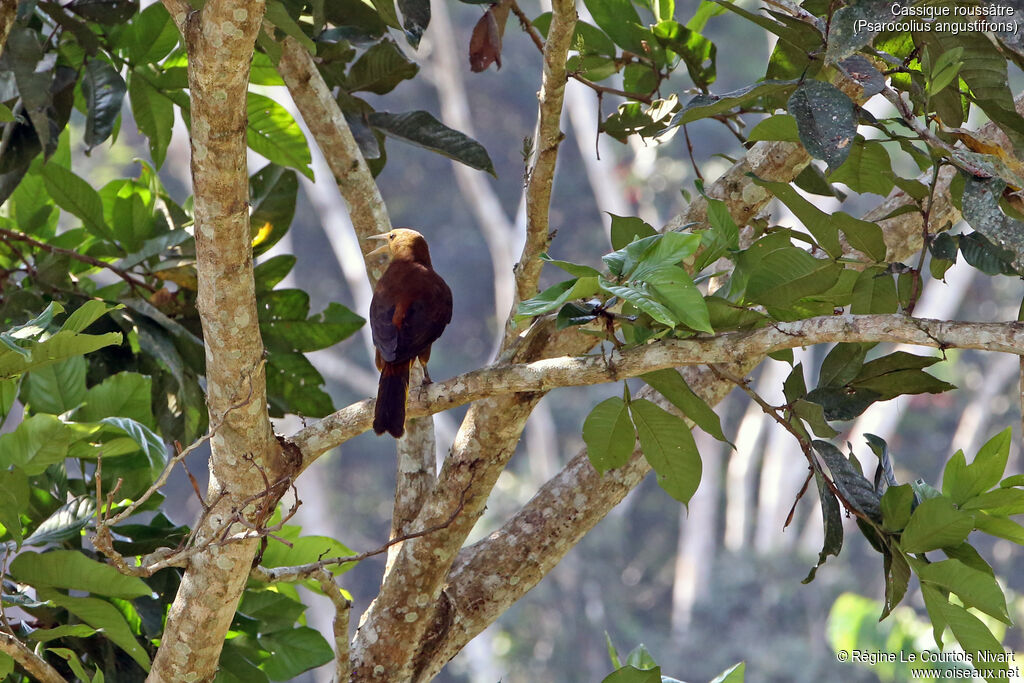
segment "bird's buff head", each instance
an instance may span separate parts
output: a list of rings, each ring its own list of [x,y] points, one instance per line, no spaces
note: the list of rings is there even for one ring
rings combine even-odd
[[[429,266],[431,264],[429,250],[425,239],[419,232],[406,228],[395,228],[388,232],[367,237],[368,239],[385,241],[383,245],[369,252],[368,256],[384,253],[389,253],[392,261],[412,261],[422,263]]]

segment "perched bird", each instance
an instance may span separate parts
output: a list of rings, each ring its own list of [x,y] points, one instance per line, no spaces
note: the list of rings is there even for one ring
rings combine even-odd
[[[433,342],[439,338],[452,316],[452,294],[444,280],[433,270],[427,242],[419,232],[404,228],[397,228],[383,234],[375,235],[369,239],[385,240],[386,244],[374,250],[370,254],[390,252],[390,263],[376,285],[370,306],[370,324],[376,352],[376,365],[380,373],[373,428],[378,435],[388,432],[397,439],[404,434],[410,367],[417,357],[422,363],[426,383],[431,381],[426,369]]]

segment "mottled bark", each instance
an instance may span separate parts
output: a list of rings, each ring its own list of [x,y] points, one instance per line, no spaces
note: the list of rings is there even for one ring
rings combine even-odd
[[[221,649],[255,553],[257,540],[220,545],[211,535],[236,513],[252,515],[242,502],[266,488],[261,469],[274,481],[276,445],[267,413],[262,343],[257,320],[248,209],[248,177],[246,165],[246,93],[255,37],[261,24],[265,4],[260,0],[210,0],[201,11],[188,13],[183,29],[189,56],[192,158],[198,283],[197,305],[202,322],[206,353],[207,400],[211,424],[223,422],[211,441],[209,501],[218,501],[203,522],[196,539],[209,547],[192,557],[170,611],[161,645],[153,664],[149,681],[207,681],[215,676]]]

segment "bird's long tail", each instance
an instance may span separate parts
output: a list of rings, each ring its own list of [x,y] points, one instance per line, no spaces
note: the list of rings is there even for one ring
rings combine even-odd
[[[397,439],[404,434],[406,406],[409,382],[411,360],[395,364],[385,363],[381,371],[378,389],[373,426],[375,433],[379,435],[387,432]]]

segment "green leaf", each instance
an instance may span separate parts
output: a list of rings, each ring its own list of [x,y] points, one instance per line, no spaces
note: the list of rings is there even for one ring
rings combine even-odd
[[[65,637],[86,638],[93,635],[98,632],[91,627],[84,624],[65,624],[54,628],[46,629],[38,629],[29,633],[27,637],[31,640],[41,643],[49,642],[56,639]]]
[[[608,213],[611,219],[611,229],[610,233],[612,248],[617,251],[623,249],[628,245],[636,240],[657,235],[658,231],[638,217],[618,216],[614,214]]]
[[[290,525],[284,527],[275,537],[291,543],[290,547],[276,539],[271,539],[264,553],[262,564],[267,567],[291,566],[319,561],[326,558],[347,557],[355,554],[351,549],[335,539],[324,536],[300,536],[301,528]],[[332,565],[328,568],[337,575],[351,568],[353,564]]]
[[[824,529],[824,541],[816,565],[812,567],[808,575],[801,583],[810,583],[815,577],[817,569],[824,564],[829,555],[838,557],[842,547],[844,534],[842,524],[842,514],[838,500],[835,495],[826,485],[821,472],[815,469],[814,474],[820,500]]]
[[[799,142],[799,134],[796,119],[790,114],[777,114],[762,120],[752,129],[748,137],[749,141],[776,141]]]
[[[157,90],[149,81],[146,73],[136,68],[131,74],[128,90],[133,116],[140,132],[148,138],[151,157],[156,168],[160,168],[166,156],[166,151],[170,142],[174,120],[173,103],[167,96]]]
[[[238,612],[261,622],[260,631],[267,633],[285,628],[290,628],[301,616],[306,609],[306,605],[277,592],[270,590],[247,590],[244,594],[238,608]]]
[[[995,244],[1014,253],[1013,264],[1019,270],[1024,267],[1024,223],[1004,214],[999,207],[999,201],[1007,184],[1000,178],[979,179],[972,176],[965,178],[962,202],[964,219],[976,230]]]
[[[877,32],[866,28],[876,24],[881,13],[888,10],[881,1],[859,0],[842,7],[833,13],[829,22],[826,55],[827,60],[834,63],[852,55],[873,40]]]
[[[20,519],[20,514],[27,512],[29,504],[29,483],[26,474],[19,468],[0,470],[0,522],[15,541],[20,549],[22,541],[22,525]]]
[[[667,308],[656,300],[643,286],[618,285],[600,277],[599,282],[601,289],[628,302],[653,318],[658,322],[669,327],[674,327],[676,323],[673,313]]]
[[[82,93],[88,106],[84,139],[87,148],[95,147],[105,141],[113,131],[120,113],[127,87],[119,72],[104,60],[93,59],[87,62],[82,80]],[[153,5],[163,10],[161,5]]]
[[[710,683],[744,683],[745,677],[745,662],[740,662],[728,668],[713,679]]]
[[[79,681],[90,681],[90,678],[85,668],[82,664],[77,653],[72,649],[55,647],[46,649],[47,652],[53,652],[67,661],[68,666],[72,671]]]
[[[61,331],[74,332],[82,332],[103,315],[113,310],[123,308],[121,304],[115,305],[111,305],[103,301],[97,300],[88,300],[78,308],[66,319],[61,327]]]
[[[0,436],[0,467],[6,468],[12,465],[19,467],[29,476],[41,474],[50,465],[62,462],[67,452],[72,435],[66,425],[53,415],[39,414],[24,419],[14,431]]]
[[[1024,527],[1016,522],[1003,517],[990,516],[983,512],[974,512],[974,528],[996,537],[1003,538],[1011,541],[1019,545],[1024,545]]]
[[[851,302],[851,312],[855,314],[892,314],[897,312],[899,304],[897,297],[896,287],[891,273],[885,267],[865,268],[858,276],[854,286]]]
[[[42,588],[38,591],[40,600],[46,600],[66,609],[87,624],[104,632],[105,636],[127,653],[147,672],[150,667],[150,661],[146,652],[136,640],[131,628],[116,607],[104,600],[97,598],[87,598],[66,596],[51,588]]]
[[[58,543],[79,536],[81,531],[92,519],[95,509],[95,501],[87,496],[82,496],[62,505],[37,527],[29,537],[24,540],[26,545],[43,546],[53,543]]]
[[[132,419],[144,425],[153,426],[154,422],[151,405],[151,379],[146,376],[130,372],[122,372],[105,379],[101,384],[91,387],[85,395],[80,408],[75,414],[74,419],[80,422],[96,422],[107,417],[123,417]]]
[[[256,237],[253,244],[253,255],[258,256],[264,253],[286,234],[294,216],[298,192],[298,182],[296,173],[272,162],[250,177],[250,192],[252,211],[250,218],[250,228]]]
[[[168,55],[178,45],[180,34],[165,7],[161,4],[153,4],[140,12],[131,23],[131,31],[125,42],[130,41],[128,51],[132,61],[137,64],[155,64]]]
[[[687,102],[681,110],[677,125],[688,123],[727,112],[736,107],[747,103],[764,96],[785,94],[796,88],[798,81],[794,80],[778,81],[774,80],[768,80],[720,95],[708,94],[697,95]]]
[[[681,56],[692,81],[699,89],[705,89],[716,80],[717,75],[715,62],[717,51],[716,46],[697,31],[668,20],[660,20],[653,30],[656,38],[661,45]]]
[[[842,165],[849,155],[856,133],[856,117],[853,104],[849,97],[833,85],[824,81],[808,80],[798,87],[789,98],[787,109],[796,119],[800,141],[811,156],[826,162],[830,168],[835,169]]]
[[[1003,476],[1008,458],[1010,444],[1012,437],[1010,428],[1007,428],[989,440],[979,451],[970,465],[966,465],[963,453],[959,452],[948,462],[944,473],[943,490],[957,505],[962,505],[967,501],[995,486]],[[951,481],[946,482],[947,476]]]
[[[613,397],[603,401],[593,408],[584,422],[582,434],[588,450],[587,455],[595,469],[602,474],[607,471],[626,464],[636,444],[636,434],[625,403],[621,398]]]
[[[298,170],[313,181],[313,172],[310,167],[311,155],[305,136],[291,115],[285,108],[269,97],[250,92],[247,95],[247,143],[250,148],[273,163]]]
[[[362,326],[365,321],[345,307],[333,302],[321,313],[307,318],[309,307],[309,297],[304,291],[295,289],[269,291],[258,298],[258,312],[261,331],[267,348],[274,350],[307,352],[329,347],[348,337]]]
[[[278,30],[295,39],[310,53],[315,54],[317,50],[316,45],[302,29],[302,28],[289,13],[284,3],[279,0],[270,0],[266,5],[265,15],[267,20],[273,24]],[[370,3],[358,3],[363,10],[375,14],[367,5]],[[338,5],[342,3],[329,3]]]
[[[936,590],[930,590],[930,599],[926,599],[926,606],[937,632],[939,624],[948,625],[964,651],[971,656],[971,661],[985,663],[979,667],[986,670],[986,681],[1006,680],[1008,667],[1006,661],[1001,661],[1005,656],[1003,648],[984,623],[965,608],[951,603]],[[933,615],[933,610],[939,613]]]
[[[359,57],[349,70],[346,86],[349,93],[361,91],[372,92],[376,94],[386,94],[395,88],[402,80],[411,79],[418,73],[419,67],[407,58],[393,41],[385,40],[375,44]]]
[[[884,571],[886,583],[885,588],[885,605],[880,619],[885,618],[902,600],[906,593],[911,573],[911,569],[904,555],[897,548],[895,552],[885,552],[884,557]]]
[[[818,387],[842,387],[859,375],[863,366],[865,355],[872,345],[851,343],[840,343],[831,349],[823,361],[819,373]]]
[[[58,415],[78,407],[86,393],[85,381],[87,365],[83,357],[75,356],[29,372],[22,384],[22,398],[36,414],[42,412]]]
[[[426,111],[413,111],[399,114],[380,112],[371,113],[368,118],[370,125],[386,135],[437,153],[475,169],[484,171],[496,177],[492,162],[485,148],[470,137],[443,124]]]
[[[692,391],[681,374],[675,369],[665,369],[641,375],[641,379],[661,394],[680,410],[688,418],[708,434],[723,442],[729,443],[722,430],[719,417],[709,405]]]
[[[301,627],[295,629],[276,632],[260,636],[258,641],[262,647],[271,653],[270,657],[259,666],[273,681],[288,681],[304,671],[323,665],[333,660],[333,650],[320,633],[308,627]]]
[[[871,484],[845,455],[830,443],[820,440],[815,440],[812,444],[814,449],[826,464],[831,472],[833,481],[836,487],[848,503],[873,521],[880,522],[882,518],[879,495]]]
[[[879,142],[865,140],[858,135],[856,141],[852,146],[848,157],[845,162],[829,175],[829,181],[844,183],[857,193],[869,192],[883,196],[887,196],[894,186],[895,177],[889,155],[884,146]]]
[[[968,566],[956,559],[950,559],[923,565],[918,569],[919,580],[928,582],[944,590],[953,592],[961,599],[966,607],[974,607],[1004,623],[1011,623],[1003,593],[993,576]]]
[[[98,422],[125,434],[135,442],[142,450],[150,466],[150,470],[154,477],[160,473],[166,464],[167,458],[166,447],[160,437],[148,427],[130,418],[124,417],[105,417]]]
[[[81,219],[84,226],[91,234],[113,242],[113,234],[104,220],[102,204],[99,195],[91,185],[71,171],[55,163],[49,163],[42,166],[42,175],[49,195],[59,207]]]
[[[644,54],[642,39],[644,31],[640,17],[629,0],[584,0],[585,5],[596,23],[617,45],[640,54]]]
[[[908,483],[897,486],[890,486],[881,497],[881,509],[884,529],[895,532],[901,531],[907,524],[911,515],[911,511],[914,500],[914,490]]]
[[[669,413],[646,399],[635,399],[630,404],[630,411],[637,429],[643,454],[657,474],[659,485],[675,499],[687,505],[697,488],[701,479],[702,464],[695,442],[689,428],[683,420]]]
[[[292,270],[298,258],[290,254],[279,254],[255,266],[254,271],[254,280],[257,294],[271,290],[285,278]]]
[[[760,260],[750,273],[745,295],[751,300],[769,307],[784,308],[791,306],[803,298],[824,292],[834,285],[838,278],[842,268],[830,260],[816,259],[805,251],[795,247],[772,250]]]
[[[715,330],[711,328],[708,311],[702,295],[686,271],[678,266],[670,265],[661,265],[649,270],[645,269],[646,263],[641,263],[634,272],[631,282],[639,282],[642,278],[651,290],[672,312],[675,319],[692,329],[713,334]]]
[[[1019,514],[1024,514],[1024,491],[1013,488],[998,488],[978,495],[966,501],[960,508],[968,511],[973,510],[983,510],[990,514],[998,516],[1007,516]]]
[[[922,501],[915,509],[901,535],[900,545],[905,552],[920,553],[945,547],[956,546],[963,542],[974,527],[975,521],[974,516],[956,509],[951,501],[943,496]]]
[[[115,567],[90,559],[77,550],[55,550],[41,554],[30,551],[20,553],[10,565],[10,573],[18,580],[36,587],[45,587],[84,591],[95,594],[128,599],[150,595],[151,589],[139,578],[121,574]]]
[[[548,254],[545,253],[540,255],[540,259],[546,263],[549,263],[561,269],[578,278],[583,277],[598,277],[601,273],[597,270],[589,266],[551,258]]]

